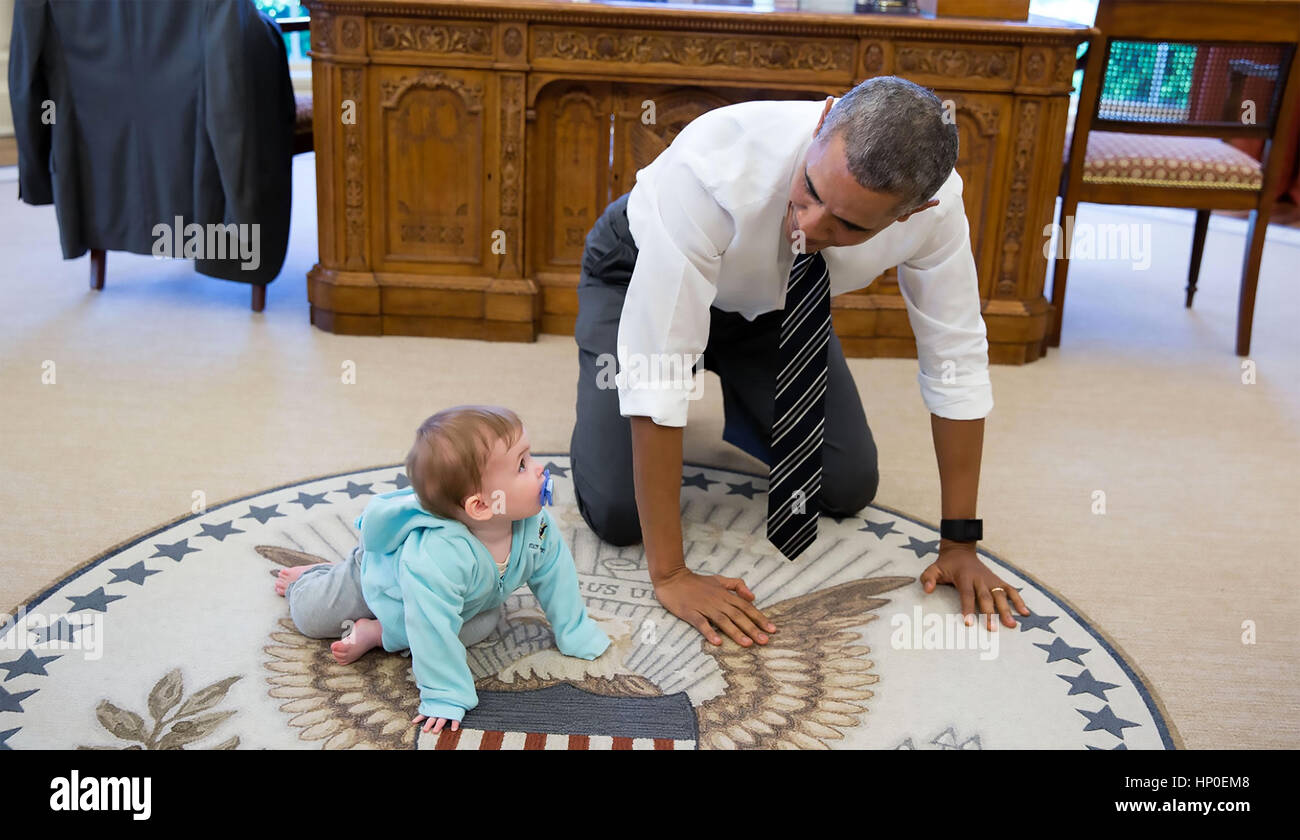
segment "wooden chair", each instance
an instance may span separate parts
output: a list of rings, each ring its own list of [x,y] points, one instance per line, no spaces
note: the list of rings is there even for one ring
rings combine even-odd
[[[313,151],[312,116],[312,98],[310,94],[295,94],[296,110],[293,155]],[[90,289],[100,290],[104,288],[106,268],[106,251],[99,249],[90,249]],[[310,19],[306,17],[294,17],[277,19],[281,31],[285,33],[309,30]],[[251,288],[251,310],[257,312],[263,311],[265,306],[266,290],[265,285],[255,284]]]
[[[1300,0],[1100,0],[1094,27],[1100,32],[1089,43],[1083,84],[1062,183],[1061,246],[1056,255],[1051,322],[1042,348],[1059,347],[1070,250],[1064,231],[1080,202],[1189,208],[1197,209],[1185,305],[1191,308],[1211,209],[1250,209],[1239,299],[1236,354],[1248,356],[1259,268],[1282,159],[1275,152],[1274,138],[1286,137],[1300,109],[1300,61],[1294,60],[1300,36]],[[1185,113],[1160,105],[1101,99],[1108,78],[1119,74],[1125,45],[1134,43],[1196,47],[1194,82]],[[1221,140],[1240,137],[1264,138],[1262,162]],[[1266,91],[1261,99],[1244,100],[1247,89]]]

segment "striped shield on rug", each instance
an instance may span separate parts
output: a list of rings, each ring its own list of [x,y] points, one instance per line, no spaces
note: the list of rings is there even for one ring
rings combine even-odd
[[[421,733],[415,748],[441,750],[693,750],[697,748],[697,720],[689,696],[684,692],[652,697],[621,697],[592,694],[565,683],[535,690],[521,691],[479,691],[479,705],[467,714],[459,731],[446,728],[440,733]]]

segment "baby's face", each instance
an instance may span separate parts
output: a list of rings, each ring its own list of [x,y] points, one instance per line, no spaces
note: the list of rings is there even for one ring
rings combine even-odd
[[[531,445],[526,428],[514,446],[507,448],[505,442],[500,440],[496,442],[483,475],[483,487],[480,494],[483,502],[488,505],[492,516],[505,516],[512,520],[527,518],[536,515],[541,509],[540,497],[543,481],[544,464],[533,459],[530,450]]]

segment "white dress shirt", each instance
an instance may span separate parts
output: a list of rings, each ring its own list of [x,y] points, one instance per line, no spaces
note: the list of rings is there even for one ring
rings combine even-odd
[[[707,345],[711,307],[742,314],[748,320],[783,307],[794,255],[782,229],[792,177],[808,146],[826,100],[816,101],[750,101],[717,108],[692,120],[654,161],[638,171],[627,204],[627,218],[639,252],[626,294],[618,332],[619,352],[648,359],[699,356]],[[917,345],[921,398],[931,413],[950,419],[983,419],[993,407],[986,332],[962,195],[962,181],[955,169],[935,196],[940,204],[893,223],[862,244],[822,249],[833,295],[863,288],[890,266],[898,266],[898,282]],[[659,425],[684,427],[692,394],[684,388],[635,387],[620,378],[618,385],[621,416],[648,416]]]

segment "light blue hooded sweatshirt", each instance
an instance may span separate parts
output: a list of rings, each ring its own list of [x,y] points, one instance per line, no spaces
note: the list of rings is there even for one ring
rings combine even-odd
[[[458,636],[464,622],[483,611],[498,608],[520,585],[527,583],[545,612],[562,654],[592,660],[602,654],[611,643],[604,631],[586,614],[571,553],[544,507],[533,517],[514,521],[508,567],[502,575],[487,548],[463,523],[424,511],[412,487],[374,496],[354,524],[360,530],[362,549],[361,583],[364,600],[382,624],[382,644],[387,651],[410,649],[413,671],[420,693],[419,715],[460,721],[478,702],[465,648]]]

